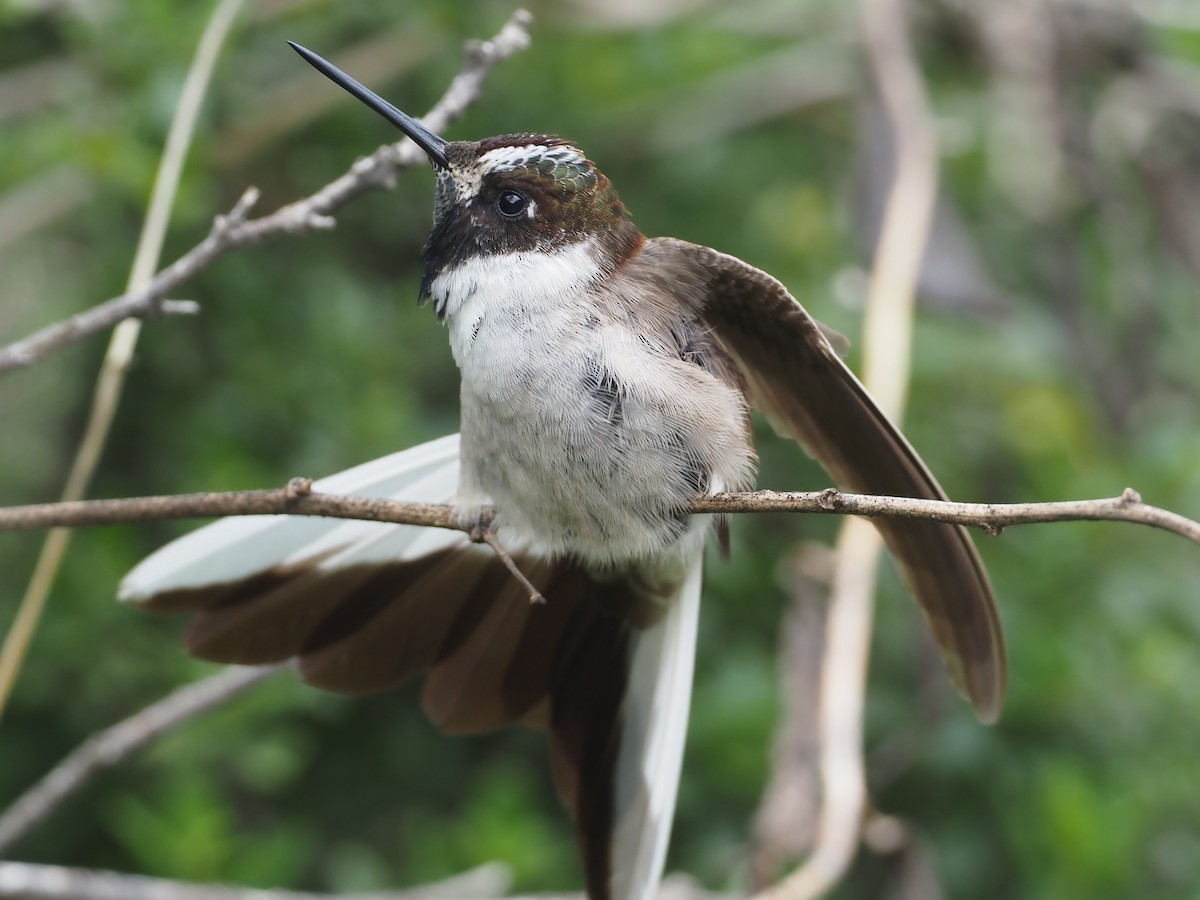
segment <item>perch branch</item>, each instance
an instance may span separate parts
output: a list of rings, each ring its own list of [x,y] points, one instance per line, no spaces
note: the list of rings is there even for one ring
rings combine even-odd
[[[831,512],[868,517],[889,517],[923,519],[978,528],[993,536],[999,535],[1005,527],[1025,524],[1076,521],[1123,521],[1162,529],[1200,543],[1200,523],[1168,510],[1145,504],[1137,491],[1127,487],[1118,497],[1086,500],[1016,503],[972,503],[844,493],[831,488],[818,492],[788,492],[760,491],[741,494],[722,494],[696,501],[692,506],[692,512],[724,513],[737,512]]]
[[[334,222],[329,214],[350,200],[371,189],[391,187],[398,171],[425,162],[426,156],[408,138],[395,144],[386,145],[354,163],[346,173],[306,198],[291,203],[255,220],[247,217],[259,196],[254,187],[247,190],[229,214],[217,217],[206,239],[143,285],[62,322],[47,327],[26,338],[0,348],[0,374],[27,365],[131,317],[146,318],[166,312],[181,312],[177,307],[164,306],[164,300],[183,283],[230,251],[277,236],[331,228]],[[422,121],[428,128],[439,133],[460,116],[477,98],[484,80],[496,63],[528,47],[531,15],[519,9],[491,40],[466,44],[466,62],[437,104]]]
[[[354,519],[460,530],[470,534],[476,525],[459,521],[450,505],[409,502],[304,491],[308,479],[293,479],[286,488],[81,501],[0,507],[0,531],[26,531],[58,526],[70,527],[227,516],[284,514]],[[1146,503],[1131,487],[1115,498],[1034,503],[969,503],[846,493],[831,488],[813,492],[788,492],[764,491],[718,494],[693,500],[689,513],[723,513],[782,512],[924,519],[974,527],[996,536],[1006,527],[1025,524],[1076,521],[1121,521],[1158,528],[1200,543],[1200,522]]]

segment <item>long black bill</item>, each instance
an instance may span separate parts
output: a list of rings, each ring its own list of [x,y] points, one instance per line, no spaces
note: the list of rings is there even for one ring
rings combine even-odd
[[[328,78],[352,94],[401,130],[421,148],[435,165],[441,168],[449,168],[445,148],[448,142],[430,131],[414,119],[317,54],[292,41],[287,41],[289,45],[311,65]]]

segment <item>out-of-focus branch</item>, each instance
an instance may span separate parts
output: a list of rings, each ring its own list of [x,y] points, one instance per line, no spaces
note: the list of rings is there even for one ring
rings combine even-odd
[[[138,316],[164,310],[167,295],[186,279],[231,250],[279,234],[331,226],[329,212],[370,188],[391,185],[398,170],[423,160],[423,153],[410,141],[384,146],[316,193],[255,221],[246,218],[258,195],[249,188],[229,216],[218,218],[205,242],[153,278],[162,237],[150,233],[165,228],[167,201],[161,198],[172,194],[196,114],[219,50],[241,0],[221,0],[205,30],[175,116],[129,284],[129,292],[87,313],[86,328],[76,321],[50,327],[25,340],[0,349],[0,375],[17,366],[26,365],[91,333],[116,324],[96,389],[88,424],[62,496],[67,502],[83,498],[107,440],[140,327]],[[57,527],[48,535],[13,624],[0,649],[0,714],[13,686],[68,545],[71,531]],[[430,129],[441,131],[476,99],[485,78],[496,63],[528,46],[530,14],[518,9],[492,40],[466,44],[467,62],[425,120]]]
[[[873,811],[867,815],[863,825],[863,844],[871,851],[891,864],[892,872],[890,889],[885,896],[888,900],[941,900],[942,891],[927,847],[910,825],[899,819]]]
[[[173,880],[57,866],[0,861],[0,898],[19,898],[23,900],[427,900],[491,900],[505,895],[511,880],[507,867],[499,863],[489,863],[440,881],[404,890],[346,895],[317,894],[275,889],[265,890],[219,885],[191,884]],[[707,891],[687,875],[670,875],[662,881],[656,900],[733,900],[733,896]],[[506,900],[587,900],[581,893],[542,893],[534,895],[511,895]]]
[[[0,898],[20,898],[24,900],[423,900],[437,898],[475,898],[483,900],[504,895],[510,880],[507,869],[498,863],[487,864],[440,882],[404,890],[347,895],[320,894],[273,889],[265,890],[214,884],[193,884],[165,879],[75,868],[14,862],[0,862]]]
[[[818,761],[819,743],[815,725],[818,719],[821,673],[826,625],[826,592],[831,580],[834,562],[831,548],[824,544],[803,544],[784,562],[783,577],[790,600],[780,629],[779,652],[779,678],[782,707],[773,745],[770,775],[754,819],[753,884],[760,889],[770,885],[789,862],[803,857],[814,841],[819,799]]]
[[[202,681],[182,687],[163,699],[93,736],[66,757],[51,771],[0,814],[0,853],[4,853],[11,845],[58,808],[65,799],[76,792],[103,770],[115,766],[146,745],[189,720],[221,704],[290,665],[280,664],[273,666],[227,669]],[[7,893],[0,886],[0,897],[23,895]],[[0,885],[6,883],[0,875]]]
[[[355,519],[472,531],[475,524],[460,522],[450,505],[398,501],[309,491],[309,479],[298,478],[279,489],[155,496],[0,507],[0,531],[33,530],[57,526],[86,526],[240,515],[269,515],[282,514]],[[1200,543],[1200,523],[1179,514],[1143,503],[1137,492],[1128,488],[1119,497],[1088,500],[1001,504],[960,502],[846,493],[832,488],[813,492],[762,491],[718,494],[693,500],[688,512],[721,514],[767,512],[782,512],[922,519],[978,528],[996,536],[1006,527],[1025,524],[1077,521],[1121,521],[1163,529]]]
[[[259,194],[250,188],[229,215],[217,218],[207,239],[141,286],[66,321],[46,327],[35,334],[0,349],[0,374],[28,364],[131,317],[146,317],[162,312],[161,303],[179,286],[228,252],[277,236],[333,227],[330,213],[367,190],[392,186],[397,172],[424,162],[426,156],[408,139],[384,146],[354,164],[345,174],[313,194],[259,218],[247,218]],[[477,98],[487,73],[500,61],[528,47],[531,15],[519,9],[491,40],[469,42],[466,47],[466,64],[422,122],[437,133],[461,116]]]

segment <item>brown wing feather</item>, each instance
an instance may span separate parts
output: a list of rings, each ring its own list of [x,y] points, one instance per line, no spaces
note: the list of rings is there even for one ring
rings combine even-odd
[[[740,367],[753,403],[773,417],[779,427],[805,447],[843,487],[865,493],[941,499],[946,496],[912,447],[889,421],[831,347],[820,326],[776,279],[732,256],[674,239],[660,238],[647,242],[636,262],[656,273],[708,326]],[[876,519],[878,527],[929,622],[955,684],[971,700],[983,721],[998,717],[1006,687],[1006,661],[1000,622],[988,578],[970,537],[962,527],[912,520]]]
[[[408,562],[379,567],[381,571],[393,570],[392,578],[377,579],[379,609],[368,621],[362,614],[362,600],[357,616],[350,597],[306,642],[301,659],[301,673],[308,682],[320,688],[348,694],[372,693],[399,685],[425,672],[461,644],[487,612],[511,576],[494,566],[494,555],[485,547],[467,547],[439,554],[412,579],[403,578]]]
[[[510,575],[498,587],[494,600],[482,615],[476,618],[463,641],[440,658],[427,677],[422,694],[422,705],[433,722],[449,733],[476,733],[495,729],[518,719],[551,690],[550,671],[552,655],[538,656],[540,642],[552,645],[556,634],[561,631],[563,619],[572,613],[576,598],[554,589],[555,566],[543,560],[535,562],[521,561],[522,572],[542,591],[549,591],[556,600],[542,604],[530,604],[527,591]]]

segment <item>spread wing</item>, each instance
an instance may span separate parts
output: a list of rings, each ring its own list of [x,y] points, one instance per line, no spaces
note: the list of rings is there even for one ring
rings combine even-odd
[[[769,415],[779,429],[799,442],[828,470],[839,485],[857,492],[944,500],[945,493],[902,434],[891,424],[831,346],[822,329],[778,280],[734,257],[676,239],[660,238],[648,241],[636,261],[691,308],[735,362],[745,380],[751,401]],[[1006,662],[1001,628],[989,581],[973,543],[962,527],[931,522],[882,518],[874,520],[930,625],[954,682],[986,722],[999,715],[1006,687]]]
[[[518,567],[548,600],[536,606],[488,547],[473,544],[460,532],[391,524],[306,517],[269,516],[224,518],[169,544],[139,564],[121,583],[120,597],[154,611],[195,613],[186,641],[191,654],[221,663],[262,664],[296,657],[304,679],[319,687],[347,694],[371,693],[426,675],[422,703],[432,721],[449,734],[485,731],[519,721],[549,732],[556,786],[574,819],[591,899],[644,900],[656,891],[671,827],[688,716],[702,564],[698,556],[661,596],[649,596],[641,578],[610,572],[597,579],[576,562],[517,556]],[[374,461],[315,483],[314,490],[429,502],[450,502],[460,473],[457,434]]]

